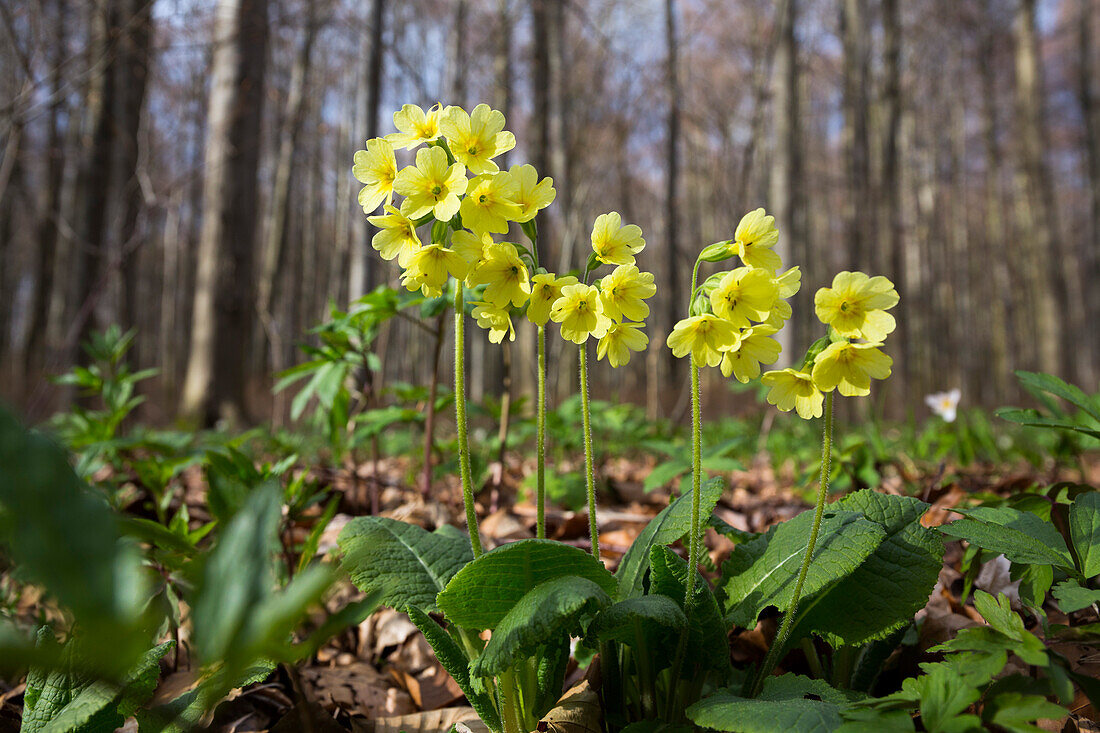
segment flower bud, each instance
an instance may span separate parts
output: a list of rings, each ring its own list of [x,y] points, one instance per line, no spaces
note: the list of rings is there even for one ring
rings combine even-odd
[[[737,251],[730,240],[726,240],[709,245],[702,250],[697,258],[701,261],[714,263],[728,259],[736,255]]]

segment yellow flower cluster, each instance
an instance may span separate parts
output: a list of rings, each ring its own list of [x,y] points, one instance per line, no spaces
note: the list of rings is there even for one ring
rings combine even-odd
[[[632,352],[644,351],[648,344],[648,338],[642,329],[651,309],[645,301],[656,293],[653,274],[641,271],[635,264],[635,255],[644,250],[645,244],[640,227],[632,224],[624,226],[617,211],[597,216],[591,236],[593,254],[588,266],[589,271],[601,265],[616,265],[615,269],[591,285],[577,282],[575,278],[569,278],[570,282],[557,285],[560,292],[550,307],[549,318],[560,324],[562,337],[577,344],[584,344],[590,336],[597,338],[597,359],[607,359],[613,368],[628,363]]]
[[[473,316],[495,344],[515,337],[510,311],[530,302],[529,313],[532,321],[545,323],[549,313],[546,286],[564,278],[532,273],[536,266],[535,257],[522,245],[495,241],[493,235],[507,234],[511,223],[525,224],[553,202],[556,194],[551,178],[540,179],[533,165],[516,165],[504,172],[493,159],[515,147],[515,135],[504,129],[505,115],[482,103],[469,113],[461,107],[436,105],[427,110],[409,103],[393,115],[396,132],[367,142],[366,149],[355,153],[353,175],[364,184],[357,200],[369,216],[383,203],[385,213],[368,217],[378,231],[371,243],[385,260],[396,260],[403,269],[402,282],[408,290],[420,290],[427,297],[438,297],[452,276],[471,288],[484,285],[481,301],[475,303]],[[398,170],[395,150],[416,150],[414,163]],[[431,239],[423,242],[416,231],[430,222]],[[394,205],[394,195],[403,197],[399,205]],[[552,296],[558,298],[562,282]]]
[[[885,379],[891,375],[892,359],[880,350],[884,340],[895,328],[895,319],[886,311],[898,304],[899,296],[891,281],[881,276],[871,277],[861,272],[844,271],[835,276],[831,287],[819,289],[815,296],[816,315],[830,329],[830,335],[813,347],[799,370],[787,369],[765,373],[762,382],[771,388],[767,400],[785,412],[794,408],[801,417],[807,419],[822,415],[823,393],[836,389],[843,396],[860,396],[870,394],[870,379]]]
[[[676,357],[689,355],[697,366],[719,366],[723,374],[747,382],[761,374],[761,364],[771,364],[778,360],[781,349],[779,342],[773,338],[791,316],[791,308],[787,300],[799,291],[802,274],[797,266],[780,273],[782,262],[780,256],[772,249],[779,239],[774,217],[759,208],[743,217],[732,240],[711,245],[703,251],[699,261],[718,262],[737,255],[744,266],[714,274],[692,293],[691,315],[676,324],[666,342]]]

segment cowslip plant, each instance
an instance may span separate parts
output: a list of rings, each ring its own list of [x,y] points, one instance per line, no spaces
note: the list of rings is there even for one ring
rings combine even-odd
[[[403,287],[433,299],[453,291],[455,352],[454,387],[460,471],[469,545],[444,529],[431,534],[412,526],[377,518],[359,518],[340,535],[345,564],[361,589],[382,592],[384,602],[408,612],[486,723],[497,731],[529,731],[559,698],[571,636],[581,635],[594,615],[617,597],[617,580],[599,563],[590,403],[588,399],[586,341],[597,338],[597,355],[618,368],[649,343],[641,328],[650,310],[644,301],[656,292],[652,275],[639,271],[633,258],[646,244],[637,225],[624,226],[616,212],[598,217],[592,235],[593,252],[581,278],[553,273],[540,266],[537,214],[555,200],[552,179],[540,177],[532,165],[516,165],[504,172],[493,159],[516,145],[501,113],[481,104],[469,113],[458,107],[407,105],[393,116],[398,132],[370,141],[355,157],[354,174],[364,185],[358,200],[368,215],[383,205],[385,213],[368,218],[379,230],[371,242],[384,259],[398,261]],[[516,339],[512,316],[521,308],[538,330],[536,539],[483,552],[474,503],[467,424],[464,345],[467,314],[497,343]],[[578,345],[591,553],[545,540],[546,326],[551,320],[560,324],[562,337]],[[398,169],[395,146],[416,151],[413,164]],[[497,238],[508,233],[516,223],[530,246]],[[589,276],[603,264],[617,268],[590,285]],[[426,614],[442,611],[446,630]],[[493,632],[487,645],[479,634],[487,629]]]

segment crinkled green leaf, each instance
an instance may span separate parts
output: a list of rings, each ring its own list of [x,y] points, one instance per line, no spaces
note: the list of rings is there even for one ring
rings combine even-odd
[[[964,712],[981,697],[979,689],[966,683],[964,679],[945,666],[931,665],[927,674],[904,680],[902,684],[902,692],[918,702],[922,723],[927,733],[967,733],[983,730],[978,717]]]
[[[787,733],[792,730],[801,733],[828,733],[837,729],[841,724],[841,711],[849,704],[846,696],[823,681],[787,674],[780,677],[770,677],[765,680],[760,696],[754,699],[745,698],[729,692],[720,692],[695,703],[687,709],[686,714],[697,726],[734,733]]]
[[[451,622],[468,629],[495,629],[518,602],[530,591],[542,583],[564,576],[579,576],[595,583],[610,597],[616,597],[617,585],[614,576],[589,554],[578,548],[547,540],[521,540],[494,549],[466,565],[453,576],[437,599],[438,606]]]
[[[761,610],[774,605],[781,612],[788,610],[801,564],[805,554],[813,518],[811,509],[769,530],[765,535],[736,547],[723,566],[724,590],[727,602],[727,619],[740,626],[752,628]],[[803,589],[803,597],[809,597],[841,581],[862,564],[878,546],[887,534],[881,525],[864,518],[859,512],[828,509],[823,516],[818,539]]]
[[[384,592],[382,602],[399,610],[412,605],[426,611],[437,611],[436,597],[460,569],[473,559],[469,541],[447,532],[429,532],[415,525],[381,517],[359,517],[349,522],[340,533],[338,543],[343,553],[341,564],[357,587],[366,592],[379,588]]]
[[[1010,561],[1019,563],[1055,565],[1071,571],[1075,569],[1064,540],[1052,524],[1044,521],[1035,514],[1006,507],[988,507],[983,506],[970,509],[954,509],[959,513],[964,514],[964,518],[939,527],[939,531],[950,537],[963,539],[986,550],[1005,555]]]
[[[636,647],[640,645],[673,646],[687,621],[679,603],[664,595],[654,594],[623,600],[602,611],[595,619],[588,633],[602,642],[613,641]]]
[[[541,583],[527,593],[513,606],[496,627],[484,651],[472,665],[471,671],[475,676],[486,677],[500,674],[516,664],[517,660],[532,657],[544,646],[558,647],[560,639],[580,634],[582,621],[610,605],[611,599],[605,590],[589,579],[576,576],[560,576]]]
[[[730,669],[728,629],[715,596],[708,582],[695,570],[694,601],[688,620],[689,630],[687,652],[693,665],[705,669],[725,672]],[[651,549],[652,582],[651,593],[663,595],[675,601],[682,609],[685,597],[688,568],[687,562],[667,547],[658,545]]]
[[[692,491],[689,489],[651,520],[634,541],[623,557],[616,572],[619,581],[621,597],[625,599],[642,595],[645,574],[649,568],[650,548],[656,545],[667,545],[683,537],[691,530]],[[700,493],[700,516],[709,517],[725,488],[724,479],[714,478],[702,485]]]
[[[839,582],[804,602],[799,612],[800,618],[791,638],[797,639],[816,631],[832,646],[857,645],[886,637],[892,631],[911,621],[915,613],[925,606],[936,582],[943,563],[943,541],[936,533],[920,525],[920,518],[929,505],[916,499],[863,490],[850,495],[833,505],[836,509],[857,511],[883,528],[886,536],[861,565]]]
[[[1080,565],[1080,570],[1086,579],[1100,574],[1100,492],[1090,492],[1078,496],[1069,510],[1069,522],[1070,534]]]
[[[843,724],[836,729],[836,733],[913,733],[915,729],[911,714],[903,710],[877,710],[861,708],[842,711]]]

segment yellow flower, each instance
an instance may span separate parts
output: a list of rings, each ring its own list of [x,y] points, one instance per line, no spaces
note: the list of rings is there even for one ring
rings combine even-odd
[[[407,267],[409,258],[421,248],[421,242],[416,233],[414,223],[394,207],[387,204],[384,209],[388,214],[368,217],[368,221],[380,230],[372,237],[372,245],[386,261],[398,258],[398,262],[401,267]]]
[[[603,306],[597,289],[593,286],[578,283],[562,286],[561,295],[553,304],[550,314],[551,320],[561,324],[562,337],[577,344],[583,344],[591,335],[597,338],[603,338],[611,324],[610,320],[603,314]]]
[[[431,142],[437,139],[440,133],[441,104],[433,105],[426,113],[421,107],[411,104],[405,104],[400,111],[394,112],[393,119],[394,125],[399,132],[387,135],[386,139],[395,147],[410,150],[423,143]]]
[[[614,212],[599,215],[595,220],[591,236],[592,247],[600,262],[614,265],[635,264],[635,256],[646,246],[639,226],[635,225],[622,226],[620,213]]]
[[[542,273],[534,275],[531,279],[531,290],[527,313],[528,320],[539,326],[545,326],[550,319],[551,309],[555,301],[561,297],[562,288],[567,285],[577,284],[577,278],[573,276],[556,277],[553,273]]]
[[[678,322],[667,339],[667,343],[676,357],[682,357],[691,352],[694,363],[698,366],[717,366],[722,360],[724,350],[736,348],[740,338],[738,331],[730,322],[711,314],[707,313],[684,319]]]
[[[508,309],[498,307],[490,303],[477,302],[472,314],[479,326],[489,331],[489,341],[496,344],[500,344],[506,334],[511,342],[515,340],[515,332]]]
[[[720,280],[718,285],[710,294],[710,302],[715,315],[728,320],[737,328],[744,328],[750,326],[750,320],[761,321],[766,320],[778,297],[779,287],[769,271],[761,268],[747,267],[740,267],[729,272]]]
[[[804,419],[822,416],[823,396],[809,373],[788,368],[783,370],[766,372],[760,381],[771,388],[765,400],[784,412],[796,409],[798,415]]]
[[[450,276],[460,279],[465,277],[468,266],[459,254],[439,244],[432,244],[423,247],[410,257],[403,279],[403,285],[410,291],[420,289],[426,297],[439,297],[442,293],[442,288]]]
[[[539,181],[537,171],[531,164],[514,165],[509,169],[509,173],[518,185],[514,200],[520,206],[520,214],[513,220],[519,223],[530,221],[536,216],[537,212],[549,206],[554,200],[556,196],[556,191],[553,187],[553,181],[550,177],[546,177]]]
[[[741,335],[741,340],[736,348],[725,351],[720,367],[724,377],[735,376],[741,383],[746,383],[760,375],[761,371],[760,364],[772,364],[778,359],[782,346],[770,336],[776,334],[776,329],[765,324],[744,330]]]
[[[446,152],[437,146],[416,151],[416,166],[408,166],[399,172],[394,182],[394,192],[407,197],[400,208],[404,214],[413,219],[417,219],[431,212],[438,221],[449,221],[460,208],[459,196],[467,190],[467,181],[464,167],[460,164],[449,164]]]
[[[526,302],[531,291],[527,268],[511,243],[493,243],[484,248],[484,257],[469,274],[468,279],[471,285],[487,284],[484,295],[486,301],[499,308],[506,308],[510,304],[518,308]]]
[[[776,331],[781,330],[786,323],[791,318],[792,312],[792,307],[787,301],[779,299],[775,304],[770,312],[768,318],[761,324],[775,328]]]
[[[366,150],[355,151],[352,171],[355,178],[366,185],[359,191],[358,202],[366,213],[371,214],[384,200],[387,204],[392,201],[393,187],[397,169],[393,147],[384,139],[379,138],[366,141]]]
[[[611,366],[615,368],[628,363],[631,355],[631,351],[642,352],[648,344],[648,337],[640,330],[644,324],[624,322],[612,324],[605,335],[599,341],[597,347],[597,355],[598,361],[606,356]]]
[[[843,271],[834,276],[832,287],[819,289],[815,296],[815,310],[818,317],[823,323],[831,326],[838,335],[848,338],[862,338],[871,341],[881,341],[897,327],[894,317],[884,311],[898,304],[899,296],[891,281],[882,276],[870,277],[863,273]]]
[[[781,257],[771,249],[779,239],[774,217],[766,214],[764,208],[758,208],[744,216],[738,224],[734,237],[734,244],[741,259],[747,266],[764,268],[773,273],[782,266]]]
[[[478,104],[470,115],[460,107],[450,106],[444,109],[439,128],[447,141],[454,157],[475,174],[496,172],[499,168],[491,159],[510,150],[515,147],[515,137],[511,132],[504,130],[505,120],[503,113],[492,109],[487,104]]]
[[[503,234],[508,232],[508,221],[514,221],[519,214],[521,208],[514,201],[518,186],[508,172],[499,172],[477,176],[469,181],[466,197],[461,202],[462,225],[476,233],[494,232]]]
[[[451,248],[461,256],[470,266],[471,272],[484,257],[486,248],[493,244],[492,236],[487,233],[480,236],[466,230],[462,229],[455,232],[452,237]]]
[[[851,343],[842,341],[830,344],[816,357],[812,373],[813,381],[818,388],[827,392],[837,388],[843,396],[860,396],[870,394],[870,378],[884,379],[891,375],[892,359],[878,348],[882,343]]]
[[[656,293],[653,273],[640,272],[636,265],[620,265],[611,273],[601,279],[600,285],[605,315],[616,321],[625,319],[635,321],[642,321],[649,315],[650,309],[643,299],[651,297]]]
[[[775,279],[778,289],[778,298],[788,299],[799,292],[801,284],[801,274],[799,266],[794,266],[776,277]]]

